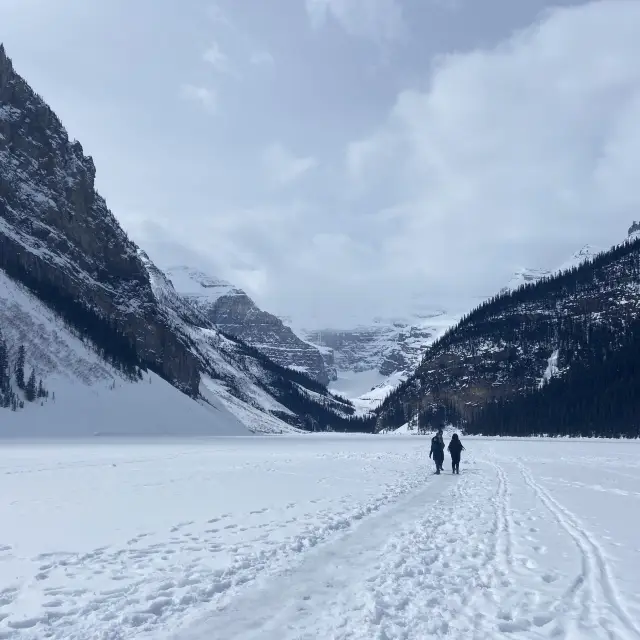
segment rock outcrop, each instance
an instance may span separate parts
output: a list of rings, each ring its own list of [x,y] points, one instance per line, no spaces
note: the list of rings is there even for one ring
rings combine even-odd
[[[54,111],[21,79],[0,45],[0,271],[9,278],[6,291],[20,292],[20,285],[53,312],[57,324],[64,323],[66,333],[80,339],[83,346],[129,382],[141,380],[143,370],[151,370],[199,402],[215,408],[221,404],[252,431],[283,432],[291,428],[353,430],[370,428],[365,422],[354,418],[354,406],[330,394],[323,383],[323,360],[316,349],[300,340],[278,320],[260,311],[242,292],[218,289],[219,304],[213,310],[178,294],[165,276],[139,247],[129,239],[95,188],[95,165],[78,142],[72,141]],[[48,359],[45,338],[35,341],[30,358],[52,366],[40,366],[41,375],[54,369],[61,374],[64,349]],[[12,336],[20,334],[9,315],[15,304],[2,300],[0,323],[9,326]],[[34,327],[38,316],[22,306],[19,311]],[[74,378],[82,384],[96,378],[90,374]],[[243,335],[262,348],[261,352],[242,340]],[[287,348],[289,358],[298,350],[292,363],[283,356]],[[217,287],[206,282],[210,294]],[[279,364],[296,365],[294,371]],[[83,356],[73,362],[89,361]]]
[[[47,297],[73,313],[75,317],[82,316],[95,334],[103,334],[105,341],[120,341],[119,348],[192,396],[198,393],[200,376],[197,359],[190,351],[183,337],[171,330],[153,296],[148,275],[138,255],[136,245],[128,239],[94,186],[95,168],[92,158],[84,155],[80,142],[71,141],[57,116],[15,71],[4,49],[0,45],[0,267],[41,296]]]
[[[180,295],[198,309],[221,331],[237,338],[257,349],[279,365],[287,367],[303,372],[325,385],[330,381],[331,376],[319,350],[299,337],[277,317],[260,309],[244,291],[224,281],[212,277],[198,270],[185,266],[175,266],[164,271]]]

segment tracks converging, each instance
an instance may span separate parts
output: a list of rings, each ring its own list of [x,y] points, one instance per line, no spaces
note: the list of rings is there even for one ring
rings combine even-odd
[[[556,606],[569,609],[565,612],[570,618],[577,604],[580,610],[577,619],[573,618],[569,621],[574,625],[579,622],[583,629],[603,628],[612,640],[620,638],[615,627],[622,628],[629,638],[640,639],[640,628],[627,611],[617,591],[610,567],[600,547],[594,537],[573,513],[561,504],[534,479],[530,471],[524,465],[518,464],[525,483],[532,491],[560,526],[571,538],[580,554],[581,570]]]

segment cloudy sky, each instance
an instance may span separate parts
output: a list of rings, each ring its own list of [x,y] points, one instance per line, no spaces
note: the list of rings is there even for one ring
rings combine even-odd
[[[19,72],[44,96],[98,165],[98,187],[123,225],[162,267],[187,262],[244,287],[262,307],[308,326],[345,326],[377,316],[401,316],[415,306],[459,311],[499,289],[519,266],[555,267],[585,243],[605,247],[622,239],[632,219],[640,219],[640,5],[637,0],[585,2],[530,0],[139,0],[0,0],[0,37]]]

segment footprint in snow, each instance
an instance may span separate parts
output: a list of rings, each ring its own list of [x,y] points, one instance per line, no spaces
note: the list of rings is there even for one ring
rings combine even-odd
[[[553,615],[549,614],[540,614],[542,615],[537,615],[533,617],[533,624],[537,627],[542,627],[548,624],[554,620]]]
[[[181,522],[176,525],[169,530],[173,533],[178,531],[183,528],[190,525],[194,524],[194,522],[192,521],[184,521],[186,522]]]

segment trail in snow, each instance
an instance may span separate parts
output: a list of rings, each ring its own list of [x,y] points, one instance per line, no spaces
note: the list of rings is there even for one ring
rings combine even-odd
[[[481,640],[496,639],[639,640],[640,608],[640,544],[638,540],[637,496],[640,491],[640,448],[636,444],[467,440],[460,476],[432,474],[428,438],[414,437],[310,437],[223,439],[163,443],[19,444],[4,447],[0,466],[0,640],[199,640],[266,639],[405,640],[435,637]]]
[[[172,640],[203,640],[207,638],[284,640],[321,638],[360,639],[423,638],[434,637],[490,639],[509,634],[529,638],[591,638],[640,639],[637,625],[617,594],[610,565],[587,529],[534,480],[526,468],[488,453],[488,460],[458,477],[446,476],[429,483],[405,501],[377,513],[358,528],[314,550],[300,565],[277,576],[266,577],[226,606],[222,606],[191,629],[171,635]],[[542,527],[566,536],[555,543],[565,549],[571,540],[577,545],[579,564],[564,576],[555,570],[556,562],[543,562],[548,551],[538,538]],[[512,508],[512,484],[521,498],[525,492],[532,507],[522,511]]]
[[[521,464],[521,471],[525,481],[556,520],[574,541],[581,556],[581,569],[567,593],[567,597],[580,602],[580,615],[571,618],[571,626],[576,628],[576,633],[589,634],[603,627],[611,638],[621,637],[619,633],[624,631],[631,637],[640,639],[640,625],[633,620],[621,601],[616,588],[610,567],[599,545],[589,531],[574,514],[564,507],[534,480],[530,472]]]

